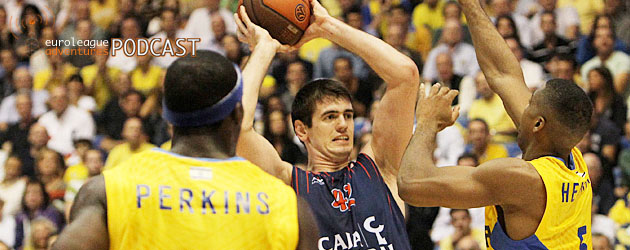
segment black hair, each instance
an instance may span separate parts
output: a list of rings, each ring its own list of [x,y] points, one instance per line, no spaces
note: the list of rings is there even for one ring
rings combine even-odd
[[[544,10],[541,14],[541,18],[542,20],[542,16],[547,15],[551,15],[553,18],[554,23],[557,24],[556,14],[552,11]]]
[[[514,33],[510,35],[508,35],[514,37],[516,40],[520,42],[520,37],[518,32],[519,32],[518,28],[513,18],[509,15],[501,15],[496,18],[496,22],[495,25],[498,29],[498,27],[500,20],[505,19],[509,21]]]
[[[557,60],[561,61],[570,62],[574,70],[577,68],[577,63],[574,56],[572,54],[566,53],[558,53],[553,56],[553,57],[557,58]]]
[[[44,183],[39,180],[35,178],[29,178],[25,186],[27,187],[32,184],[34,184],[38,186],[42,192],[43,200],[40,209],[44,209],[48,207],[50,204],[50,198],[47,192],[46,191]],[[25,187],[25,191],[22,197],[22,211],[29,215],[28,208],[25,201],[26,193],[26,188]]]
[[[612,33],[614,39],[616,38],[615,29],[613,18],[609,15],[605,14],[600,14],[596,16],[592,24],[591,32],[588,38],[589,38],[589,41],[591,41],[591,45],[595,37],[595,33],[597,29],[597,25],[600,19],[605,18],[607,18],[610,22],[610,29]]]
[[[581,139],[589,128],[593,111],[593,105],[586,93],[576,84],[570,80],[558,79],[552,79],[547,82],[543,90],[544,102],[542,105],[547,109],[551,111],[555,120],[567,128],[568,135],[574,139]]]
[[[481,118],[476,118],[474,119],[473,119],[469,121],[468,125],[469,127],[472,122],[480,122],[485,126],[485,130],[488,134],[489,132],[489,127],[487,122]]]
[[[328,98],[335,99],[345,99],[352,103],[352,98],[350,93],[347,88],[343,86],[340,82],[332,79],[317,79],[308,83],[297,93],[292,105],[291,114],[293,126],[297,120],[302,121],[306,126],[311,127],[312,125],[312,117],[318,103]]]
[[[604,90],[610,94],[615,94],[614,82],[614,78],[612,74],[609,69],[604,66],[599,66],[588,71],[587,77],[590,72],[594,71],[598,73],[603,78],[604,82],[604,87],[603,85]]]
[[[82,83],[83,84],[84,82],[82,77],[78,74],[75,74],[73,75],[69,78],[67,82],[77,81]]]
[[[340,56],[336,57],[333,61],[333,65],[339,60],[346,60],[349,64],[350,68],[354,68],[352,60],[351,61],[350,57],[344,56]]]
[[[346,11],[344,11],[343,16],[342,15],[344,21],[346,22],[349,20],[347,19],[349,14],[354,13],[361,15],[361,8],[358,4],[354,4]]]
[[[451,209],[449,213],[452,216],[455,212],[464,211],[470,218],[470,212],[466,209]]]
[[[133,89],[131,89],[125,92],[121,95],[121,100],[123,100],[132,95],[137,95],[139,96],[142,103],[144,103],[145,97],[142,93],[137,90]]]
[[[238,76],[233,63],[223,56],[215,52],[202,50],[198,50],[196,56],[190,55],[177,59],[167,70],[164,82],[164,99],[166,107],[175,112],[190,112],[200,110],[211,106],[217,103],[231,91],[236,84]]]

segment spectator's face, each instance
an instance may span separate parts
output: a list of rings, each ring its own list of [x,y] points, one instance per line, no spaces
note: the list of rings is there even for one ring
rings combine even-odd
[[[52,110],[56,112],[58,114],[60,114],[64,112],[68,106],[69,101],[68,98],[67,89],[63,87],[57,87],[51,92],[50,101],[50,105]]]
[[[32,104],[30,96],[26,95],[18,95],[16,98],[16,108],[18,112],[18,113],[22,119],[26,118],[30,118],[32,109]]]
[[[123,73],[121,75],[120,73],[118,80],[118,84],[115,84],[115,86],[114,90],[120,95],[130,90],[131,88],[131,81],[128,74]]]
[[[601,163],[600,159],[596,155],[591,153],[587,153],[583,157],[588,169],[589,176],[593,184],[593,186],[597,187],[597,183],[598,184],[602,174]]]
[[[502,18],[498,21],[497,28],[498,32],[500,33],[502,37],[506,37],[513,36],[515,32],[515,31],[511,25],[510,20],[506,18]]]
[[[545,35],[553,35],[555,32],[556,28],[555,17],[551,14],[545,14],[541,16],[541,29]]]
[[[30,210],[35,210],[40,208],[43,204],[44,200],[44,196],[43,192],[44,192],[38,184],[33,183],[29,184],[28,184],[25,190],[25,196],[24,200],[26,207]]]
[[[477,93],[481,95],[482,98],[487,98],[485,99],[492,97],[495,93],[491,90],[483,73],[479,72],[476,77],[475,80]]]
[[[401,25],[406,26],[409,20],[409,16],[403,9],[399,8],[396,8],[392,10],[391,13],[390,21],[392,25]]]
[[[453,19],[459,20],[461,17],[461,10],[459,6],[455,4],[448,4],[444,6],[444,20]]]
[[[77,18],[78,20],[89,19],[90,17],[89,1],[85,0],[81,0],[76,2],[76,12]]]
[[[604,16],[602,17],[600,17],[597,21],[596,29],[605,28],[611,29],[612,28],[611,21],[608,17]]]
[[[120,9],[121,12],[124,13],[128,13],[133,11],[134,5],[134,1],[132,0],[121,0]]]
[[[306,76],[306,71],[303,64],[300,62],[294,62],[296,63],[292,63],[287,67],[286,80],[288,84],[296,84],[303,85],[306,81],[307,77]]]
[[[139,35],[139,28],[138,24],[135,19],[129,18],[123,21],[121,29],[121,35],[123,39],[130,39],[137,38]]]
[[[32,235],[34,247],[36,249],[44,249],[47,247],[48,239],[52,233],[46,224],[42,223],[34,223],[32,229]]]
[[[599,55],[608,55],[613,52],[613,47],[614,43],[613,36],[611,29],[605,28],[600,28],[595,31],[594,47],[596,48],[598,56]]]
[[[136,118],[131,118],[126,121],[123,128],[122,135],[124,139],[128,142],[132,144],[136,144],[140,143],[143,135],[142,128],[142,123],[140,119]]]
[[[470,226],[471,220],[470,216],[467,212],[463,211],[456,211],[451,214],[451,222],[455,229],[466,233],[470,231]]]
[[[28,140],[30,144],[36,148],[38,148],[42,147],[46,145],[49,139],[49,136],[47,132],[46,128],[39,124],[34,124],[29,131],[29,135]]]
[[[223,48],[226,52],[226,57],[231,59],[232,60],[236,59],[240,54],[240,43],[235,37],[231,36],[224,36],[222,40],[222,44]]]
[[[555,68],[556,75],[555,77],[562,79],[569,80],[573,80],[573,76],[575,73],[572,62],[566,61],[557,61],[556,64]]]
[[[48,59],[51,65],[54,64],[54,65],[58,65],[64,62],[63,61],[62,56],[57,53],[51,53],[48,55]]]
[[[480,250],[479,243],[475,241],[473,237],[469,236],[468,236],[461,238],[457,243],[454,250]]]
[[[76,96],[81,96],[83,91],[83,83],[79,81],[75,80],[74,80],[67,83],[68,92]]]
[[[17,89],[26,89],[31,90],[32,88],[32,78],[29,72],[26,68],[21,67],[21,68],[15,70],[13,77],[14,77],[14,87]]]
[[[226,32],[226,27],[225,22],[221,16],[217,14],[213,14],[211,18],[211,22],[212,30],[216,38],[217,37],[222,37]]]
[[[406,32],[401,25],[390,25],[385,41],[393,47],[396,48],[400,48],[404,46]]]
[[[447,20],[444,26],[442,36],[443,42],[444,42],[449,45],[453,46],[461,42],[462,37],[461,30],[461,26],[458,20],[450,19],[451,20]]]
[[[19,177],[22,173],[22,164],[20,160],[18,158],[14,157],[10,157],[6,160],[4,168],[5,172],[5,179],[9,180],[12,179]]]
[[[13,54],[8,50],[2,50],[0,53],[1,66],[5,69],[5,70],[10,72],[14,70],[17,64],[16,60]]]
[[[518,43],[515,39],[507,39],[506,42],[508,46],[512,52],[519,61],[523,59],[523,57],[521,49]]]
[[[270,97],[267,101],[267,110],[272,111],[280,110],[284,110],[284,106],[281,99],[277,97]]]
[[[340,5],[343,11],[344,10],[348,10],[357,2],[354,0],[339,0]]]
[[[352,12],[347,15],[347,19],[346,21],[348,25],[356,29],[362,30],[362,18],[360,13]]]
[[[0,8],[0,27],[4,27],[6,25],[6,21],[7,17],[6,11],[3,7],[1,10]]]
[[[592,238],[593,248],[593,250],[612,250],[612,246],[610,246],[609,240],[604,236],[598,236]]]
[[[52,151],[48,151],[47,149],[41,156],[41,158],[37,164],[39,174],[43,175],[44,176],[50,176],[55,175],[60,166],[58,166],[59,162],[59,155]]]
[[[354,78],[352,67],[350,63],[347,59],[336,59],[334,63],[334,74],[335,78],[342,82],[347,83],[345,82],[349,81]]]
[[[277,136],[282,136],[282,135],[286,134],[286,129],[285,118],[281,111],[273,111],[269,116],[269,121],[270,131],[272,135]]]
[[[603,77],[600,73],[595,70],[591,70],[588,74],[589,87],[590,91],[598,91],[603,89],[605,84],[605,81]]]
[[[161,22],[162,28],[166,33],[173,33],[175,32],[177,28],[176,21],[175,13],[172,11],[164,11],[162,14],[161,18]]]
[[[551,11],[555,10],[556,6],[556,4],[557,0],[538,0],[539,4],[543,7],[543,9],[547,11]]]
[[[511,4],[509,0],[494,0],[491,2],[492,6],[492,7],[496,16],[505,15],[507,15],[511,13],[511,8],[510,4]]]
[[[473,121],[469,123],[469,134],[468,134],[470,142],[475,146],[481,147],[486,145],[488,141],[489,137],[488,129],[485,125],[484,123],[477,121]]]
[[[457,165],[460,166],[465,166],[476,167],[477,165],[477,164],[474,158],[470,158],[471,157],[467,158],[463,158],[459,160],[458,161]]]
[[[440,80],[445,81],[447,81],[451,79],[453,75],[453,66],[451,56],[448,54],[441,54],[436,57],[436,63]]]
[[[102,172],[103,166],[102,154],[97,150],[89,150],[86,154],[85,160],[85,164],[88,169],[89,173],[90,176],[94,176],[99,174]]]
[[[78,39],[83,40],[87,40],[91,38],[91,23],[88,18],[84,20],[82,20],[77,23],[76,32]]]
[[[122,100],[121,107],[125,113],[129,117],[137,115],[139,113],[142,103],[141,97],[139,95],[135,94],[130,94],[132,95],[128,95]]]

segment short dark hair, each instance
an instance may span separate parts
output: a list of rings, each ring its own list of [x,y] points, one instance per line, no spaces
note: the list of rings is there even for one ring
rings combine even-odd
[[[466,209],[451,209],[449,213],[451,216],[455,213],[461,211],[465,212],[470,218],[470,212]]]
[[[83,84],[84,82],[82,77],[78,74],[75,74],[69,77],[68,82],[77,81]]]
[[[557,23],[556,16],[554,12],[553,11],[545,10],[541,13],[541,19],[542,17],[542,16],[547,15],[551,15],[553,18],[553,22],[556,23]]]
[[[336,57],[333,61],[333,66],[337,61],[342,60],[343,60],[347,61],[350,67],[350,68],[354,68],[354,66],[352,61],[350,57],[346,56],[340,56]]]
[[[572,54],[566,53],[558,53],[553,56],[553,57],[557,59],[559,61],[563,61],[568,62],[572,65],[573,69],[576,69],[577,67],[577,63],[574,56]]]
[[[303,88],[299,90],[292,104],[291,115],[293,126],[296,120],[300,120],[310,128],[312,125],[312,116],[315,111],[317,103],[327,98],[338,99],[344,99],[352,102],[352,98],[349,91],[338,81],[331,79],[317,79],[306,84]]]
[[[587,77],[590,72],[594,71],[596,72],[603,78],[604,82],[604,90],[610,94],[614,94],[615,93],[614,82],[614,78],[611,72],[607,67],[603,66],[599,66],[588,71]]]
[[[40,208],[44,209],[48,207],[50,204],[50,198],[47,192],[46,191],[44,183],[39,180],[35,178],[29,178],[25,186],[32,185],[30,184],[36,185],[39,187],[42,192],[43,200],[42,199],[42,204]],[[28,214],[28,208],[25,201],[26,194],[26,190],[22,197],[22,211]]]
[[[489,126],[487,122],[481,118],[475,118],[471,120],[470,120],[468,124],[469,127],[472,122],[478,122],[482,123],[485,127],[485,131],[489,133]]]
[[[121,100],[123,100],[132,95],[136,95],[140,97],[142,103],[143,102],[144,102],[145,97],[144,96],[142,93],[137,90],[133,89],[131,89],[125,92],[121,95]]]
[[[593,106],[590,99],[584,91],[572,81],[561,79],[553,79],[547,82],[543,91],[544,101],[543,106],[551,110],[555,120],[556,120],[564,126],[569,129],[568,134],[574,139],[578,138],[581,139],[589,128],[593,111]]]
[[[460,156],[459,156],[457,160],[458,164],[460,163],[458,162],[464,159],[468,159],[469,158],[474,160],[475,164],[475,165],[479,165],[479,161],[477,155],[470,153],[465,153]]]

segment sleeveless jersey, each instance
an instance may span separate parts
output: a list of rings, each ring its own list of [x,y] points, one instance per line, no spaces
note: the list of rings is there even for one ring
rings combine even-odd
[[[296,193],[308,201],[317,220],[320,232],[320,237],[318,241],[318,250],[331,249],[335,250],[350,249],[401,250],[411,249],[405,227],[404,219],[402,214],[373,160],[364,154],[359,154],[357,161],[351,162],[344,169],[334,172],[311,172],[294,167],[292,174],[292,185]]]
[[[534,235],[519,241],[514,241],[508,237],[498,220],[499,213],[495,206],[486,207],[486,221],[485,225],[486,237],[486,244],[489,249],[576,249],[583,250],[592,249],[591,236],[591,222],[592,188],[586,165],[579,150],[575,147],[569,157],[569,165],[567,166],[562,159],[550,156],[543,157],[530,161],[542,178],[546,191],[546,208],[541,221]]]
[[[186,157],[155,148],[139,154],[124,162],[116,168],[104,171],[107,201],[107,221],[110,240],[110,249],[290,249],[296,249],[298,238],[297,200],[294,191],[278,179],[264,172],[253,164],[239,157],[222,160],[218,159]]]

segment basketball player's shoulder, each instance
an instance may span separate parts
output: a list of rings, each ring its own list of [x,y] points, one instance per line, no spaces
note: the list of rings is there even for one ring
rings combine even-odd
[[[526,184],[535,181],[542,180],[538,172],[532,163],[519,158],[500,158],[498,159],[491,160],[480,165],[475,173],[476,178],[479,178],[494,184],[497,186],[504,186],[508,182],[513,184],[518,183]]]

